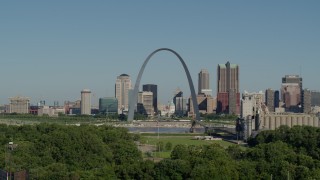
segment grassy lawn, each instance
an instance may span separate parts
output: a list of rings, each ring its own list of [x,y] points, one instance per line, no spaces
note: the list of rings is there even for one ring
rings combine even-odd
[[[204,134],[202,133],[191,133],[193,134],[187,133],[159,133],[160,138],[162,136],[166,136],[164,137],[171,136],[169,137],[174,136],[174,137],[178,136],[186,136],[190,137],[197,136],[204,136]],[[156,133],[141,133],[141,136],[148,136],[146,137],[151,136],[156,137],[159,135]]]
[[[203,145],[207,145],[211,144],[216,143],[220,145],[225,148],[229,147],[230,146],[235,144],[221,140],[216,141],[204,140],[194,140],[193,137],[195,136],[176,136],[172,135],[174,136],[159,136],[159,140],[157,136],[143,136],[141,137],[141,141],[143,144],[147,144],[156,146],[156,144],[160,141],[164,143],[164,146],[167,142],[171,142],[173,149],[176,145],[180,144],[189,145],[197,145],[195,146]],[[171,153],[171,151],[169,152],[154,152],[153,151],[152,156],[162,158],[169,158]]]
[[[161,136],[160,135],[159,140],[157,136],[142,136],[141,138],[143,143],[153,145],[157,144],[157,142],[162,141],[165,145],[167,142],[171,142],[173,146],[180,144],[191,145],[207,145],[215,143],[217,143],[224,147],[228,147],[228,146],[232,145],[232,143],[221,140],[217,141],[203,140],[194,140],[193,137],[195,136]]]

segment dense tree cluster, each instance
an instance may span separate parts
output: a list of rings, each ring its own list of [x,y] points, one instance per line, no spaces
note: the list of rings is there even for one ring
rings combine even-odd
[[[50,122],[59,123],[64,123],[62,124],[69,123],[67,124],[74,123],[81,123],[88,122],[109,121],[113,121],[124,120],[128,117],[124,116],[122,120],[121,117],[119,117],[123,114],[112,113],[106,114],[85,115],[68,115],[60,113],[59,112],[58,117],[52,116],[54,117],[49,117],[49,115],[45,114],[41,116],[36,115],[32,114],[22,114],[13,113],[9,114],[0,114],[1,119],[16,120],[27,120],[35,122],[43,122],[52,123]]]
[[[12,171],[17,171],[23,169],[28,170],[31,178],[44,179],[76,179],[83,178],[87,179],[102,178],[113,179],[117,177],[121,179],[127,177],[134,177],[140,173],[140,164],[143,163],[141,154],[133,141],[136,137],[128,133],[127,129],[104,126],[99,127],[86,125],[78,127],[76,126],[65,126],[53,124],[40,124],[38,125],[12,126],[0,125],[0,142],[1,146],[0,157],[0,169],[6,169]],[[11,151],[8,150],[8,144],[12,140],[17,146]],[[9,157],[9,152],[12,155]]]
[[[154,179],[158,180],[175,179],[280,179],[316,179],[320,177],[320,162],[319,155],[320,133],[318,128],[297,126],[290,129],[284,126],[274,131],[264,131],[248,141],[251,147],[245,149],[237,145],[231,146],[226,149],[217,144],[199,146],[189,145],[176,145],[171,152],[171,157],[156,163],[148,160],[143,160],[142,155],[134,141],[139,141],[139,135],[130,134],[126,129],[106,126],[69,126],[40,124],[32,126],[12,126],[0,125],[0,168],[13,170],[28,169],[31,179]],[[13,148],[9,157],[8,142],[12,141],[18,145]],[[171,149],[172,144],[162,144],[163,148]],[[9,164],[8,158],[14,163]]]

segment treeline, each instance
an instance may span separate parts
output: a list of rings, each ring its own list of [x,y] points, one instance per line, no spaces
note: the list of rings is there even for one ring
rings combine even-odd
[[[131,134],[125,129],[105,126],[93,126],[83,125],[79,127],[75,126],[64,126],[52,124],[41,124],[32,126],[12,126],[0,125],[0,168],[15,171],[26,169],[30,172],[30,179],[151,179],[159,180],[174,179],[270,179],[318,179],[320,175],[320,161],[319,157],[320,133],[319,128],[296,126],[290,129],[284,126],[275,131],[264,131],[249,141],[250,148],[245,148],[235,145],[226,149],[216,144],[201,146],[178,145],[174,147],[170,159],[165,159],[157,163],[148,160],[144,161],[141,153],[137,148],[135,141],[139,141],[139,135]],[[10,141],[14,142],[13,150],[9,152],[8,145]]]
[[[0,118],[3,119],[12,119],[21,120],[44,121],[48,120],[73,122],[92,121],[96,121],[114,120],[120,120],[120,115],[116,113],[115,114],[111,114],[111,113],[107,115],[106,114],[86,115],[68,115],[60,113],[58,116],[59,117],[50,117],[46,114],[40,116],[32,114],[22,114],[13,113],[9,114],[0,114]]]

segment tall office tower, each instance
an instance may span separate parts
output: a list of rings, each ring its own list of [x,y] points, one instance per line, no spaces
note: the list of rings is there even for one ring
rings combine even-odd
[[[210,89],[209,84],[209,74],[207,70],[208,69],[202,69],[198,75],[198,94],[201,94],[202,92],[202,90],[206,90]]]
[[[273,90],[269,88],[269,89],[266,90],[265,94],[266,98],[265,96],[266,106],[268,107],[268,111],[270,112],[274,112],[275,110],[275,94],[274,90]]]
[[[142,91],[144,92],[139,92],[138,97],[138,106],[137,104],[138,111],[140,114],[144,114],[148,116],[152,116],[154,115],[153,100],[153,93],[149,91]]]
[[[17,97],[13,97],[9,98],[10,102],[9,109],[9,113],[27,114],[29,113],[30,99],[31,98],[25,97],[15,96]]]
[[[301,112],[306,113],[310,113],[311,111],[311,91],[307,89],[304,89],[302,92],[302,109],[303,111]]]
[[[100,98],[99,101],[99,109],[100,113],[110,114],[114,114],[118,112],[118,100],[114,97],[103,97],[105,98]]]
[[[279,108],[280,96],[280,94],[278,90],[277,89],[274,93],[274,108]]]
[[[81,92],[81,114],[84,115],[90,115],[91,113],[91,91],[88,89],[83,89]]]
[[[311,106],[320,106],[320,92],[318,91],[311,91]]]
[[[175,114],[178,116],[183,116],[187,113],[186,112],[187,99],[183,97],[183,93],[178,87],[174,93],[173,101],[175,108]]]
[[[128,111],[129,101],[129,90],[133,88],[132,87],[130,76],[126,74],[120,74],[122,75],[118,76],[116,81],[115,88],[115,97],[117,98],[118,102],[118,113],[120,114]]]
[[[227,64],[219,64],[217,70],[217,113],[239,114],[240,112],[240,102],[239,81],[239,66],[236,64],[230,64],[230,62],[225,63]]]
[[[144,85],[143,86],[143,91],[148,91],[153,93],[153,103],[154,111],[157,112],[158,112],[157,102],[158,104],[157,97],[157,85],[151,84],[146,84]]]
[[[291,112],[298,113],[302,111],[301,107],[302,91],[302,78],[301,78],[297,75],[287,75],[283,78],[282,78],[281,97],[283,104],[284,102],[284,107],[287,112]]]

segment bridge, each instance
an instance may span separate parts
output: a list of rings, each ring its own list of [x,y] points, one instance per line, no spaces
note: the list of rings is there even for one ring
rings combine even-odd
[[[231,125],[219,123],[202,122],[200,121],[201,122],[196,122],[196,125],[191,127],[190,132],[192,132],[192,128],[196,127],[197,125],[202,127],[205,128],[205,132],[212,132],[210,131],[216,132],[220,132],[227,133],[232,135],[236,135],[236,130],[235,125]]]

